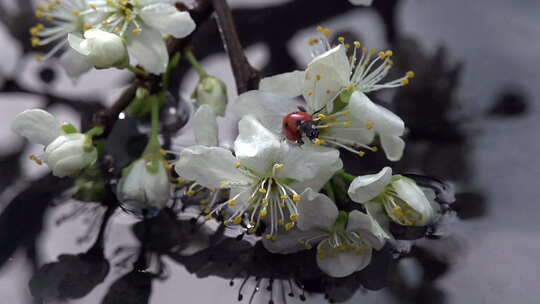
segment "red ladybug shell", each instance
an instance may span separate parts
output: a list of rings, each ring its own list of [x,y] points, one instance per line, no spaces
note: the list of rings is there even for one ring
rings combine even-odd
[[[299,126],[302,121],[313,121],[313,116],[305,112],[296,111],[298,112],[293,112],[288,114],[283,118],[282,125],[282,131],[288,140],[296,141],[301,139],[301,134],[299,130]]]

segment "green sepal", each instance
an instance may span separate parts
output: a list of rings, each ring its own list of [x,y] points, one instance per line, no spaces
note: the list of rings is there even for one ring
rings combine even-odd
[[[64,133],[69,134],[79,133],[78,129],[72,124],[68,123],[63,123],[61,127],[64,132]]]
[[[350,93],[349,90],[343,90],[338,97],[334,100],[334,104],[333,113],[339,112],[343,110],[348,104],[351,96],[352,94],[352,90]]]

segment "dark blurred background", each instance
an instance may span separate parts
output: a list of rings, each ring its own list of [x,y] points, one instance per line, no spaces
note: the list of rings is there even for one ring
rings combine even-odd
[[[410,256],[400,259],[388,287],[378,291],[365,291],[361,288],[344,303],[538,303],[540,274],[540,232],[538,189],[540,143],[537,139],[540,125],[536,94],[540,94],[540,21],[540,2],[532,0],[515,1],[497,0],[375,0],[371,8],[354,7],[345,0],[320,1],[306,0],[229,0],[243,45],[252,64],[266,76],[303,67],[311,59],[307,41],[314,33],[315,26],[320,23],[351,40],[356,39],[371,47],[393,49],[398,69],[414,70],[417,76],[409,86],[373,95],[376,100],[390,107],[404,119],[408,128],[407,147],[403,160],[393,165],[398,170],[434,176],[454,183],[457,201],[452,205],[458,218],[445,226],[444,238],[422,240],[415,245]],[[34,59],[37,54],[30,46],[28,28],[34,24],[33,5],[30,0],[0,0],[0,148],[0,294],[2,303],[40,303],[30,295],[28,283],[38,270],[48,280],[54,280],[58,267],[42,268],[43,264],[63,260],[62,267],[86,269],[84,275],[71,277],[76,287],[58,285],[59,290],[77,290],[68,296],[72,303],[98,303],[115,290],[121,290],[126,303],[197,303],[236,303],[239,283],[229,287],[228,280],[212,273],[195,275],[180,262],[168,256],[159,259],[166,265],[167,276],[141,277],[133,274],[121,259],[135,255],[141,239],[131,232],[138,219],[118,211],[110,218],[104,249],[98,236],[105,209],[100,204],[77,202],[61,193],[72,185],[51,177],[26,157],[40,150],[11,133],[9,126],[14,115],[30,107],[45,107],[64,120],[87,125],[95,111],[111,104],[130,80],[127,73],[115,70],[93,71],[75,81],[70,80],[53,59],[41,64]],[[193,39],[194,51],[211,74],[221,77],[229,86],[230,99],[233,103],[235,89],[230,67],[213,20],[208,20]],[[195,73],[184,62],[173,76],[172,89],[178,107],[187,102],[197,80]],[[385,164],[380,156],[372,155],[356,169],[357,173],[373,171]],[[173,145],[184,146],[190,142],[189,130],[172,128],[170,133]],[[229,142],[233,137],[234,121],[219,121]],[[89,263],[86,254],[96,248],[102,249],[97,260],[94,254]],[[323,295],[308,297],[309,303],[323,303]],[[146,290],[144,295],[132,295],[125,290]],[[268,303],[268,297],[254,298],[254,303]],[[76,285],[77,280],[90,281],[90,287]],[[288,303],[302,302],[297,298],[289,298]]]

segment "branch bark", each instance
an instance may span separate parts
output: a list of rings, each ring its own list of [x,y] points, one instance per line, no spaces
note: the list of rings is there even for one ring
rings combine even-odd
[[[218,25],[219,31],[230,60],[231,66],[235,80],[238,94],[251,90],[256,89],[260,80],[260,73],[251,66],[246,57],[239,39],[230,8],[226,0],[213,0],[214,9]]]

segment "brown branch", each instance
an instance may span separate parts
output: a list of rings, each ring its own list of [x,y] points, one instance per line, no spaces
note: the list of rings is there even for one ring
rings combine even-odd
[[[232,70],[235,78],[238,94],[257,88],[260,80],[260,73],[252,67],[248,61],[245,55],[239,39],[230,8],[226,0],[213,0],[214,9],[220,33],[230,60]]]
[[[95,114],[93,121],[93,125],[101,125],[105,127],[105,131],[103,137],[107,135],[118,118],[119,114],[126,109],[134,98],[137,88],[143,86],[147,88],[151,91],[157,89],[160,84],[160,78],[153,75],[143,79],[138,77],[134,83],[124,90],[124,91],[115,103],[110,107]],[[212,10],[212,6],[209,0],[197,0],[197,5],[192,9],[188,9],[183,5],[177,2],[176,6],[181,10],[188,10],[192,18],[197,25],[195,31],[185,38],[177,39],[170,39],[167,43],[167,48],[170,55],[174,54],[187,46],[190,42],[192,37],[197,31],[200,25],[210,17]]]

